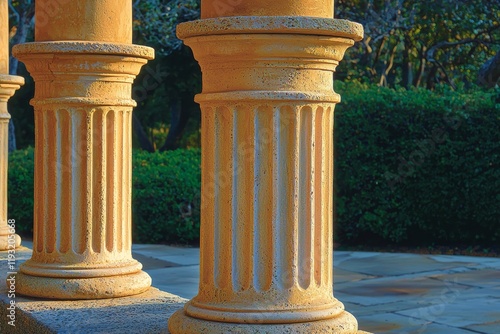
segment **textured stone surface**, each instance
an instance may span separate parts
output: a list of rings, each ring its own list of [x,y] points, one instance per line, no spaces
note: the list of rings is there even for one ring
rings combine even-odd
[[[359,41],[363,38],[364,30],[360,24],[340,19],[326,19],[306,17],[257,17],[232,17],[212,19],[206,19],[183,23],[177,27],[177,33],[179,38],[183,38],[207,35],[236,34],[284,34],[307,35],[314,35],[349,38],[355,41]]]
[[[334,258],[335,295],[358,320],[360,328],[377,334],[426,333],[498,333],[499,324],[496,304],[500,298],[500,287],[495,284],[500,281],[500,258],[490,258],[437,255],[398,254],[336,251]],[[172,255],[176,254],[179,267],[160,269],[156,266],[150,271],[146,265],[144,270],[152,276],[154,286],[158,281],[164,291],[181,291],[183,297],[190,298],[197,294],[199,271],[197,266],[182,266],[182,255],[186,258],[186,263],[198,263],[192,252],[186,252],[182,249],[172,251]],[[170,250],[161,245],[137,245],[136,250],[140,255],[143,248],[152,259],[169,258]],[[376,263],[383,269],[377,270],[377,276],[363,274],[364,268],[373,268],[372,263]]]
[[[132,43],[132,7],[130,1],[116,0],[37,0],[35,4],[36,15],[37,19],[35,27],[35,39],[40,42],[45,41],[72,40],[109,42],[116,43]]]
[[[377,334],[428,333],[475,333],[498,334],[499,324],[497,311],[500,298],[500,287],[496,286],[491,279],[496,267],[500,267],[500,259],[456,256],[447,256],[371,253],[348,252],[336,251],[334,256],[336,291],[343,286],[368,286],[371,280],[380,289],[394,290],[410,280],[414,280],[417,289],[408,289],[405,294],[390,294],[381,299],[377,289],[371,294],[364,288],[365,305],[354,303],[360,295],[336,292],[336,296],[342,300],[346,308],[358,319],[360,328]],[[169,292],[181,291],[185,297],[191,298],[197,293],[199,277],[199,265],[198,248],[176,248],[162,245],[133,245],[133,257],[143,260],[144,270],[153,278],[153,286]],[[389,264],[405,269],[414,267],[414,273],[400,275],[389,270],[377,277],[360,274],[355,271],[370,265],[373,261],[390,270]],[[113,331],[115,324],[112,318],[104,317],[105,323],[93,318],[93,331],[98,325],[102,326],[104,333]],[[162,309],[156,308],[153,317],[147,319],[153,329],[159,323],[165,323],[165,314],[161,313]],[[0,285],[5,284],[6,267],[6,252],[0,252]],[[15,254],[20,263],[31,257],[31,251],[22,246]],[[82,326],[79,331],[65,331],[62,324],[59,333],[94,333],[85,331],[87,318],[80,318]],[[162,331],[150,330],[145,323],[138,333],[162,333]],[[341,270],[336,268],[337,264],[351,258],[350,265]],[[455,263],[454,267],[443,266],[440,270],[435,264]],[[427,284],[418,290],[420,282],[428,282],[433,280],[436,284]],[[176,263],[162,260],[162,258],[176,258]],[[23,245],[30,246],[30,241],[24,240]],[[47,301],[48,305],[55,305],[56,301]],[[83,315],[91,311],[82,309]],[[417,272],[414,265],[420,263]],[[446,275],[446,283],[442,278]],[[122,317],[117,320],[125,321]],[[424,288],[427,292],[421,293]],[[399,262],[393,260],[399,258]]]
[[[310,2],[309,6],[294,0],[280,1],[278,5],[258,0],[251,5],[247,2],[235,4],[232,15],[256,15],[225,17],[211,10],[212,1],[203,1],[204,17],[214,15],[219,18],[194,21],[179,26],[177,32],[191,48],[203,71],[203,92],[196,99],[202,110],[202,203],[200,251],[200,282],[198,294],[170,319],[169,328],[173,333],[226,332],[257,333],[289,332],[300,333],[357,333],[356,319],[344,310],[343,304],[333,297],[332,249],[333,209],[332,195],[333,179],[333,110],[340,97],[333,90],[333,73],[348,47],[363,36],[361,26],[345,21],[332,20],[333,1]]]
[[[176,312],[169,320],[169,328],[172,333],[188,334],[189,333],[224,333],[259,334],[296,333],[296,334],[305,333],[337,333],[354,334],[358,333],[357,324],[356,319],[350,314],[345,312],[336,317],[325,320],[312,321],[300,323],[268,324],[264,323],[248,324],[225,323],[219,322],[206,321],[186,316],[184,312]]]
[[[182,307],[187,300],[155,288],[151,288],[140,294],[129,297],[93,300],[65,301],[26,298],[15,293],[15,297],[10,298],[5,282],[9,272],[13,270],[7,267],[7,252],[0,252],[0,319],[0,333],[39,334],[52,333],[85,334],[160,333],[168,333],[167,324],[168,317],[175,311]],[[31,257],[32,250],[21,246],[16,252],[17,267]],[[10,326],[7,321],[8,307],[13,299],[15,303],[15,327]]]
[[[5,321],[8,302],[4,290],[0,291],[0,332],[5,334],[16,333],[24,334],[33,333],[40,334],[44,333],[91,334],[156,333],[168,333],[167,320],[173,313],[184,305],[185,300],[179,297],[155,288],[151,288],[145,292],[134,296],[110,299],[75,301],[49,301],[19,297],[16,298],[16,324],[15,329]]]
[[[0,74],[9,74],[9,21],[8,0],[0,0]]]
[[[278,1],[256,0],[249,1],[235,0],[224,1],[216,0],[204,0],[201,7],[202,11],[201,14],[202,18],[232,16],[285,16],[289,15],[294,16],[305,16],[333,18],[334,12],[334,2],[331,0],[298,0]]]
[[[131,191],[132,109],[135,103],[132,99],[132,84],[141,67],[154,56],[151,48],[128,44],[131,40],[131,3],[117,0],[83,1],[75,0],[71,5],[42,0],[36,2],[36,42],[14,47],[14,55],[25,63],[35,82],[35,96],[31,102],[35,109],[35,131],[34,240],[32,257],[20,267],[16,280],[19,294],[38,297],[60,299],[93,299],[117,297],[141,293],[149,288],[151,280],[131,254]],[[52,5],[51,20],[43,21],[44,13]]]

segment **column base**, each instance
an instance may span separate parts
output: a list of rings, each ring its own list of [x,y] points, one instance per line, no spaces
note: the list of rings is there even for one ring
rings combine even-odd
[[[15,242],[10,241],[8,235],[0,235],[0,251],[4,251],[13,250],[12,245],[15,245],[15,249],[16,248],[20,247],[21,243],[21,238],[20,236],[16,234],[15,237]]]
[[[221,333],[235,333],[248,334],[267,333],[271,334],[278,333],[308,333],[313,333],[317,334],[324,333],[331,333],[354,334],[358,333],[358,327],[357,320],[349,313],[344,311],[340,315],[330,319],[310,322],[282,324],[259,324],[227,323],[210,321],[194,318],[186,315],[183,308],[172,315],[168,322],[168,326],[170,333],[175,334]]]
[[[42,298],[68,300],[112,298],[130,296],[144,292],[150,288],[151,284],[151,277],[142,271],[131,274],[112,276],[85,278],[55,278],[49,277],[33,276],[22,273],[16,274],[16,292],[23,295]]]

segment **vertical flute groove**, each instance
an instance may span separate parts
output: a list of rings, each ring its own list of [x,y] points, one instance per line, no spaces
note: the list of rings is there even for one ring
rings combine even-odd
[[[238,252],[239,249],[237,243],[243,241],[238,238],[239,230],[240,226],[238,211],[243,209],[238,200],[238,192],[239,188],[237,186],[239,180],[238,175],[238,168],[240,160],[238,156],[238,142],[239,130],[237,126],[238,119],[236,107],[230,110],[231,114],[232,122],[230,122],[232,130],[231,153],[231,161],[233,168],[227,170],[228,178],[230,176],[231,190],[232,201],[231,205],[229,205],[231,213],[231,228],[232,232],[231,237],[231,249],[236,250],[233,255],[231,260],[232,288],[235,291],[239,291],[243,289],[242,281],[245,262],[241,252]]]
[[[220,288],[230,288],[232,285],[232,252],[226,251],[232,247],[232,237],[233,233],[232,226],[232,207],[233,203],[232,178],[233,164],[232,159],[233,151],[225,149],[227,145],[231,145],[233,133],[232,128],[226,124],[232,124],[232,114],[229,108],[219,107],[216,110],[216,127],[218,135],[216,139],[217,143],[216,148],[216,158],[218,161],[216,172],[217,176],[215,185],[217,190],[215,201],[217,205],[215,209],[217,214],[216,219],[219,228],[216,231],[218,242],[215,243],[216,252],[215,257],[218,261],[216,267],[216,285]]]
[[[117,248],[120,253],[125,247],[126,232],[123,227],[123,223],[127,217],[127,207],[126,209],[127,201],[121,200],[118,212],[119,217],[117,221],[118,231],[118,237]],[[118,128],[119,139],[117,143],[121,157],[127,156],[127,147],[126,149],[127,142],[125,136],[127,130],[125,122],[127,117],[124,112],[117,112],[120,120]],[[128,187],[126,183],[122,181],[118,181],[119,187],[119,198],[124,199],[127,197]],[[127,176],[127,171],[124,163],[117,166],[114,167],[118,170],[119,180],[124,180]]]
[[[327,137],[329,142],[327,155],[328,167],[328,174],[329,179],[327,184],[330,189],[332,189],[333,185],[334,166],[333,153],[334,109],[332,106],[329,106],[327,110],[328,110],[328,135]],[[328,212],[326,224],[327,247],[328,253],[327,260],[329,263],[333,263],[333,195],[327,196],[328,206]],[[333,266],[327,266],[328,270],[328,282],[333,282]],[[331,283],[330,285],[330,289],[333,289]]]
[[[115,111],[114,110],[115,117],[115,121],[117,133],[116,141],[115,145],[117,153],[117,159],[123,159],[124,149],[124,117],[123,113]],[[117,193],[116,198],[122,199],[124,195],[124,189],[123,178],[127,176],[123,172],[123,165],[121,164],[117,166],[115,164],[114,168],[116,172],[117,182]],[[124,232],[119,224],[114,224],[116,229],[115,231],[116,235],[116,250],[123,250],[123,234]],[[116,222],[122,222],[125,218],[123,215],[123,207],[124,203],[121,199],[117,204],[117,211]]]
[[[132,153],[132,131],[129,129],[132,129],[132,110],[130,109],[125,110],[126,116],[126,130],[125,132],[127,153],[124,159],[127,169],[127,176],[125,180],[127,181],[127,185],[126,190],[127,194],[126,199],[124,202],[126,206],[127,218],[126,216],[125,224],[122,224],[122,228],[124,229],[127,236],[125,246],[123,251],[131,252],[132,242],[132,159],[131,161]]]
[[[312,236],[315,227],[315,223],[312,218],[313,214],[311,207],[313,195],[312,182],[311,175],[314,169],[311,164],[312,144],[312,131],[311,133],[312,123],[311,115],[312,111],[308,106],[299,108],[297,117],[300,121],[297,123],[298,139],[299,157],[298,161],[299,165],[299,170],[297,174],[299,184],[297,197],[304,199],[298,201],[298,210],[299,214],[298,221],[298,250],[297,254],[299,271],[298,276],[299,286],[304,289],[308,288],[311,282],[312,249],[313,245]]]
[[[319,107],[313,115],[314,132],[314,145],[312,154],[314,155],[314,203],[314,229],[313,233],[314,243],[314,266],[315,282],[317,286],[321,286],[325,282],[322,279],[322,271],[324,267],[322,249],[322,237],[323,217],[321,208],[323,200],[323,178],[322,162],[323,156],[322,148],[323,144],[322,130],[323,116],[323,108]]]
[[[275,200],[275,192],[274,188],[277,169],[273,165],[274,145],[274,116],[273,109],[268,106],[262,106],[254,109],[253,113],[254,117],[254,148],[255,155],[253,183],[254,181],[254,216],[253,227],[255,232],[254,237],[254,264],[253,266],[255,290],[261,292],[269,290],[272,286],[276,258],[274,254],[276,247],[276,237],[273,227],[273,222],[275,211],[275,203],[268,198],[270,194]]]
[[[116,124],[115,119],[117,111],[111,110],[105,114],[106,122],[106,131],[108,139],[103,147],[106,151],[106,173],[109,181],[106,183],[107,187],[106,191],[109,201],[107,202],[106,219],[105,229],[106,231],[106,251],[111,252],[116,246],[116,224],[113,223],[117,213],[116,191],[117,183],[117,179],[114,167],[114,164],[117,158],[115,146],[116,138]]]
[[[322,223],[321,240],[321,249],[327,249],[328,245],[328,236],[325,234],[328,233],[328,227],[324,225],[328,218],[328,192],[331,190],[328,188],[329,182],[329,176],[328,155],[329,142],[328,135],[329,137],[328,128],[328,112],[326,108],[323,113],[322,128],[322,161],[323,159],[322,166],[322,214],[321,219]],[[328,266],[323,266],[323,272],[322,283],[329,282],[329,274],[327,270]],[[321,263],[328,263],[328,255],[323,252],[321,255]]]
[[[93,111],[92,120],[92,130],[90,134],[92,150],[92,186],[92,196],[90,200],[93,208],[92,213],[92,239],[91,248],[93,252],[97,253],[101,252],[103,237],[105,233],[104,229],[105,227],[103,214],[105,214],[106,206],[104,182],[106,176],[104,168],[105,158],[103,148],[105,145],[105,131],[103,128],[105,119],[103,116],[103,110],[97,109]]]
[[[214,241],[216,237],[215,232],[215,211],[214,202],[216,188],[215,185],[215,173],[217,165],[216,154],[216,129],[215,114],[213,108],[206,108],[202,113],[202,147],[203,151],[202,158],[202,167],[201,171],[202,177],[202,197],[201,201],[202,209],[206,213],[201,215],[200,240],[201,246],[200,259],[201,282],[207,286],[213,286],[215,278],[215,245]],[[211,128],[211,132],[206,130]]]
[[[47,181],[44,174],[44,156],[42,153],[44,136],[44,118],[42,113],[35,113],[35,134],[36,138],[42,138],[42,140],[37,140],[35,143],[35,154],[34,159],[35,165],[40,167],[34,169],[34,250],[37,254],[43,252],[44,246],[44,225],[40,222],[44,220],[44,212],[45,200],[43,196],[40,196],[40,189],[44,186]]]
[[[214,178],[214,191],[213,195],[214,215],[214,258],[214,266],[213,270],[214,282],[215,287],[220,287],[219,276],[220,278],[221,257],[220,259],[221,230],[223,229],[223,225],[221,219],[220,196],[220,175],[221,171],[220,142],[219,136],[221,136],[220,116],[217,110],[214,111],[214,131],[216,136],[214,142],[214,159],[215,165],[213,170]],[[215,224],[221,227],[220,228],[216,228]]]
[[[56,208],[56,188],[57,186],[55,182],[47,182],[46,193],[46,227],[45,250],[48,253],[52,253],[55,251],[56,237],[56,221],[57,217]],[[58,168],[57,163],[57,146],[56,137],[48,134],[53,131],[52,124],[57,124],[56,113],[53,111],[45,115],[45,126],[44,130],[47,136],[46,147],[47,152],[46,157],[47,158],[45,167],[47,180],[53,180],[57,179],[57,172]],[[52,149],[48,149],[47,147],[52,147]]]
[[[71,150],[68,150],[68,145],[70,148],[72,144],[70,133],[71,122],[68,111],[64,109],[57,111],[60,130],[58,133],[58,141],[60,165],[58,169],[60,170],[60,178],[61,182],[58,186],[58,200],[57,202],[58,208],[57,212],[59,225],[58,229],[61,230],[58,251],[61,253],[66,253],[70,250],[71,230],[71,204],[72,200],[71,195],[71,187],[72,189],[71,176],[72,172],[71,165]]]
[[[287,106],[281,109],[283,110],[282,118],[289,120],[285,125],[287,135],[283,142],[289,144],[285,153],[282,157],[283,161],[287,161],[291,168],[287,176],[289,186],[291,186],[286,211],[288,214],[288,223],[284,222],[287,228],[285,235],[288,237],[283,249],[289,249],[286,253],[288,257],[288,262],[285,268],[291,268],[290,277],[289,281],[285,287],[290,288],[293,286],[299,286],[300,264],[301,266],[299,253],[300,241],[299,220],[301,215],[299,210],[304,210],[299,201],[300,191],[300,170],[302,161],[300,159],[300,113],[301,111],[300,106]],[[290,163],[290,157],[294,157]]]

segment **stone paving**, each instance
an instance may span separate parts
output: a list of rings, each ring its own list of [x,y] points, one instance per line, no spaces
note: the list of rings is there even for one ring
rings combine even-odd
[[[427,255],[336,251],[334,256],[335,276],[335,294],[345,305],[347,310],[356,316],[362,330],[374,333],[421,333],[444,334],[479,333],[500,334],[500,258],[489,258],[439,255]],[[133,245],[132,250],[135,258],[143,263],[145,271],[151,275],[154,287],[188,299],[196,295],[198,287],[199,263],[199,248],[180,248],[161,245]],[[31,244],[23,239],[23,245],[31,249]]]
[[[500,334],[500,258],[491,258],[437,255],[427,255],[336,251],[334,257],[335,294],[345,305],[347,310],[357,317],[361,329],[374,333],[415,333],[454,334],[477,333]],[[160,289],[189,299],[196,295],[198,287],[199,261],[199,250],[195,248],[177,248],[161,245],[133,245],[133,252],[144,265],[144,269],[152,276],[154,286]]]

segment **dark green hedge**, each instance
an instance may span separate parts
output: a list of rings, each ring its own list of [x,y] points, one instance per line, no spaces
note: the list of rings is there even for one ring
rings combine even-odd
[[[445,91],[435,93],[425,90],[407,91],[338,83],[336,88],[343,98],[343,102],[336,108],[336,208],[338,240],[359,244],[390,242],[404,242],[418,244],[491,244],[500,241],[500,106],[497,93],[474,92],[469,94]]]
[[[134,241],[144,243],[160,243],[164,242],[173,243],[195,243],[199,241],[200,210],[201,156],[199,150],[178,150],[161,153],[135,152],[133,159],[133,211]]]
[[[160,153],[134,152],[133,159],[133,232],[134,242],[147,243],[197,243],[199,238],[200,204],[200,150],[177,150]],[[31,234],[33,227],[33,148],[13,152],[9,157],[9,217],[16,220],[17,232],[23,234]]]
[[[8,219],[16,219],[16,232],[23,235],[31,235],[33,228],[33,209],[34,177],[33,173],[34,169],[34,151],[32,147],[27,149],[15,151],[9,154],[8,203]]]
[[[360,244],[410,243],[417,244],[462,244],[485,245],[498,243],[500,239],[500,107],[497,93],[467,93],[393,90],[338,82],[336,88],[344,100],[336,109],[336,238],[343,243]],[[199,237],[200,203],[200,150],[178,150],[162,153],[133,152],[133,212],[134,242],[196,243]],[[32,230],[33,180],[33,149],[10,154],[9,185],[9,217],[17,220],[19,232],[28,232]]]

